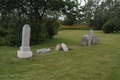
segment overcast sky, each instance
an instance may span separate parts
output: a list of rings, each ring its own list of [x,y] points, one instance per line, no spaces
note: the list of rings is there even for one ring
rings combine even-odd
[[[85,3],[84,0],[78,0],[79,2],[80,3],[81,3],[82,7]],[[82,1],[83,2],[81,2],[81,1]]]
[[[82,0],[81,6],[82,5],[83,6],[85,4],[84,0]]]

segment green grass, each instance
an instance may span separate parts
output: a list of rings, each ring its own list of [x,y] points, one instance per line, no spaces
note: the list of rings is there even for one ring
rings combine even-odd
[[[62,30],[51,40],[43,44],[40,44],[31,46],[32,52],[33,52],[33,56],[32,58],[24,59],[17,58],[17,50],[19,50],[19,47],[12,47],[4,46],[0,46],[0,80],[120,80],[120,33],[117,33],[105,34],[101,31],[94,31],[94,35],[98,36],[99,40],[99,44],[95,45],[87,46],[82,46],[80,45],[81,41],[83,35],[87,35],[88,34],[88,30]],[[58,43],[62,43],[62,42],[66,44],[70,50],[71,51],[66,52],[62,51],[54,51],[55,47]],[[36,54],[37,49],[41,49],[43,48],[51,48],[52,51],[50,53],[44,54]]]

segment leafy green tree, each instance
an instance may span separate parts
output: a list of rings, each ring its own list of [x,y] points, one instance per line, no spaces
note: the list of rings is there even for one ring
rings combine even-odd
[[[74,20],[76,16],[75,14],[79,12],[77,11],[76,10],[78,5],[78,1],[76,0],[0,0],[0,11],[1,17],[0,24],[0,28],[6,30],[9,35],[6,34],[6,37],[2,37],[5,39],[5,38],[10,39],[7,42],[4,40],[5,45],[20,45],[21,39],[22,26],[25,24],[30,24],[31,28],[31,44],[37,44],[45,41],[52,38],[56,33],[57,35],[58,28],[60,25],[58,21],[59,17],[60,16],[62,15],[69,16],[69,18]]]
[[[92,25],[97,26],[97,29],[101,29],[104,24],[110,19],[116,18],[114,17],[120,18],[120,6],[119,8],[120,4],[120,1],[116,0],[103,0],[105,1],[101,0],[85,0],[86,2],[85,7],[84,5],[85,9],[84,14],[85,15],[83,19],[83,21],[87,23],[87,25],[91,25],[90,26]]]

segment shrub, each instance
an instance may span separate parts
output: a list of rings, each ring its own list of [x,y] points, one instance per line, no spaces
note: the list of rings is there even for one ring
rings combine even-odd
[[[31,28],[31,37],[29,38],[31,38],[30,42],[32,43],[30,44],[36,44],[41,43],[50,39],[56,34],[57,34],[57,32],[60,26],[60,23],[58,21],[54,21],[51,19],[47,19],[49,20],[45,20],[42,24],[34,23],[32,23],[30,24]]]
[[[118,32],[118,31],[120,28],[120,19],[118,17],[114,17],[113,19],[112,17],[112,21],[114,26],[114,31]]]
[[[0,27],[0,38],[3,37],[5,37],[7,34],[7,30],[3,29]]]
[[[50,25],[46,26],[47,31],[49,35],[50,40],[54,35],[56,35],[58,31],[61,24],[59,23],[61,22],[56,21],[54,22]],[[51,21],[48,21],[48,23],[51,23]]]
[[[35,44],[41,43],[47,40],[48,38],[49,40],[48,36],[49,37],[48,33],[44,26],[40,25],[36,23],[31,23],[30,25],[31,29],[30,42],[32,45]]]
[[[3,46],[7,44],[6,42],[8,42],[6,40],[8,39],[1,37],[0,40],[0,46]]]
[[[0,35],[0,44],[1,46],[8,45],[8,46],[19,45],[21,44],[21,35],[18,35],[19,32],[16,30],[12,28],[8,28],[7,30],[2,29],[4,30],[1,32],[0,30],[0,34],[1,33],[4,33]]]
[[[60,23],[59,22],[55,20],[55,21],[51,19],[48,19],[41,23],[34,23],[36,22],[30,23],[26,21],[21,20],[17,21],[16,22],[16,23],[9,24],[5,25],[8,27],[4,29],[1,29],[5,27],[0,27],[0,45],[5,46],[3,45],[12,46],[19,46],[21,45],[22,35],[22,28],[24,25],[25,24],[29,24],[31,28],[30,40],[30,44],[34,45],[37,44],[42,43],[50,39],[56,34],[57,34],[57,32],[60,26]]]
[[[108,33],[114,32],[114,26],[111,20],[108,20],[103,26],[102,28],[103,32]]]

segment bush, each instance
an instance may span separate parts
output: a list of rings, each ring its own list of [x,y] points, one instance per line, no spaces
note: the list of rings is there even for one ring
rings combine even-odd
[[[114,32],[114,26],[112,21],[110,20],[108,20],[103,26],[102,28],[103,32],[108,33]]]
[[[51,40],[53,36],[57,34],[58,31],[60,26],[61,26],[60,22],[56,21],[54,22],[50,25],[46,26],[47,31],[49,35],[49,37]],[[48,21],[48,23],[51,23],[51,21]]]
[[[44,26],[40,25],[36,23],[31,23],[30,25],[31,29],[30,42],[32,45],[44,42],[45,41],[50,38],[49,37],[49,36],[47,31]]]
[[[3,32],[0,31],[0,33],[5,33],[2,35],[0,35],[0,44],[1,46],[8,45],[8,46],[19,45],[21,44],[21,35],[18,35],[18,31],[12,28],[7,29],[9,30],[3,30]],[[16,32],[17,32],[17,33],[16,34]]]
[[[7,30],[3,29],[0,27],[0,38],[3,37],[5,37],[7,34]]]
[[[3,45],[12,46],[19,46],[21,45],[22,37],[22,28],[24,25],[25,24],[29,24],[31,28],[30,40],[30,44],[34,45],[37,44],[42,43],[50,39],[56,34],[57,34],[57,32],[60,26],[60,23],[59,22],[55,20],[55,21],[51,19],[48,19],[41,23],[34,23],[36,22],[30,23],[27,21],[22,20],[16,21],[16,23],[11,22],[5,26],[7,26],[7,28],[3,29],[2,29],[4,25],[3,24],[1,28],[0,26],[0,45],[5,46]]]
[[[118,17],[114,17],[113,19],[112,17],[112,21],[114,25],[114,31],[118,32],[118,31],[120,28],[120,19]]]
[[[8,45],[8,46],[19,45],[22,43],[20,42],[21,41],[21,34],[19,34],[19,31],[23,32],[21,30],[19,30],[19,28],[17,28],[16,29],[13,26],[9,25],[7,26],[8,28],[0,27],[0,44],[1,46]],[[19,27],[19,26],[16,26]],[[18,30],[19,30],[19,31]]]
[[[60,26],[60,23],[57,21],[52,20],[54,19],[46,19],[48,20],[43,20],[45,21],[40,24],[34,23],[30,24],[31,28],[31,41],[30,39],[31,44],[35,44],[42,43],[50,39],[52,39],[53,36],[56,35]]]
[[[6,39],[7,41],[6,37],[4,38],[3,38],[4,37],[0,38],[0,46],[3,46],[7,44],[6,41],[7,43]]]

